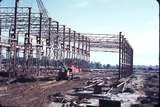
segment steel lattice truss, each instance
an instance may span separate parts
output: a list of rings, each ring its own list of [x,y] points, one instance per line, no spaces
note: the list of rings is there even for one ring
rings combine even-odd
[[[118,52],[119,50],[119,35],[107,34],[94,34],[84,33],[84,35],[90,38],[90,41],[91,51],[95,51],[108,52]]]
[[[15,13],[15,7],[0,7],[0,50],[2,56],[5,53],[6,60],[5,63],[6,64],[5,68],[9,73],[11,78],[15,76],[19,73],[29,74],[40,75],[40,72],[49,72],[56,68],[59,61],[68,61],[65,63],[69,63],[77,65],[85,65],[86,62],[89,62],[90,56],[90,51],[116,52],[119,52],[119,68],[121,76],[127,73],[130,74],[132,70],[133,66],[133,51],[131,47],[125,38],[121,35],[103,35],[96,34],[96,36],[91,34],[78,33],[70,28],[69,28],[64,25],[59,24],[59,22],[51,18],[47,17],[41,13],[36,13],[32,12],[31,7],[18,7]],[[82,66],[83,69],[88,67]]]
[[[118,35],[108,34],[93,34],[89,33],[83,34],[88,37],[89,37],[90,41],[90,47],[91,49],[89,50],[97,52],[99,51],[102,52],[114,52],[119,53],[119,78],[129,76],[131,73],[132,75],[133,69],[133,50],[132,48],[124,36],[124,35],[121,34],[121,31]]]

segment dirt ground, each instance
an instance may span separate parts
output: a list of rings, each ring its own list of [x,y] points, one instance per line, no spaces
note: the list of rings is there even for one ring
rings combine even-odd
[[[49,102],[47,97],[52,94],[59,92],[63,92],[64,94],[67,90],[71,90],[73,88],[79,87],[83,86],[83,84],[86,80],[88,76],[88,73],[84,73],[83,75],[84,76],[79,79],[71,80],[67,81],[67,80],[60,81],[56,81],[55,79],[48,81],[42,81],[26,82],[24,83],[18,82],[6,85],[4,84],[0,86],[0,102],[1,106],[18,107],[45,107],[47,106]],[[80,76],[82,75],[81,73]]]
[[[81,78],[79,79],[72,80],[66,81],[68,80],[58,81],[53,80],[55,79],[50,79],[50,81],[44,81],[24,82],[25,83],[18,82],[10,84],[1,84],[0,87],[0,102],[1,106],[18,107],[49,107],[47,106],[51,103],[48,99],[48,96],[58,92],[63,92],[65,95],[67,91],[68,91],[74,88],[84,87],[86,85],[85,82],[91,79],[95,78],[99,78],[108,77],[108,78],[113,77],[113,74],[107,73],[96,72],[92,73],[87,72],[77,75]],[[115,95],[111,95],[109,96],[113,99],[121,100],[127,103],[123,103],[123,107],[129,107],[130,104],[143,104],[143,107],[154,107],[155,103],[156,105],[158,101],[159,87],[159,77],[158,73],[146,73],[140,72],[142,73],[135,73],[133,77],[131,82],[125,87],[130,87],[134,89],[134,94],[128,94],[122,93]]]

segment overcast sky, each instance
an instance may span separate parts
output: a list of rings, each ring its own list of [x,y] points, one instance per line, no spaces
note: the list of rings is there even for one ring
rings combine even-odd
[[[56,19],[57,21],[70,27],[78,32],[101,33],[118,34],[118,32],[122,31],[125,36],[128,40],[134,50],[134,64],[136,65],[140,64],[141,65],[158,65],[159,57],[158,59],[159,53],[159,38],[158,34],[159,28],[158,7],[158,3],[154,0],[43,0],[48,12],[49,16]],[[112,54],[104,53],[91,53],[91,60],[94,61],[99,61],[103,63],[109,63],[113,64],[118,63],[118,58],[114,53],[114,57],[110,57],[112,56]],[[35,7],[34,0],[20,0],[23,5],[22,1],[27,3]],[[1,5],[4,4],[6,5],[11,4],[11,0],[7,0],[10,1],[4,0]]]

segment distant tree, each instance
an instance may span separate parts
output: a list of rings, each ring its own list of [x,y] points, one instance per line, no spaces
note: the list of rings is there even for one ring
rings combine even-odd
[[[148,67],[148,70],[153,70],[153,68],[152,67]]]
[[[111,65],[109,64],[107,64],[107,69],[111,68]]]
[[[97,69],[101,69],[102,68],[102,64],[99,62],[95,63],[96,70]]]
[[[116,66],[117,70],[119,67],[119,65],[117,63]]]
[[[107,67],[105,64],[101,67],[104,69],[108,68]]]
[[[105,63],[102,67],[103,69],[107,69],[111,68],[111,65],[109,64],[106,65]]]
[[[94,63],[95,62],[91,62],[90,64],[90,68],[94,69],[95,68]]]
[[[107,69],[114,68],[116,67],[109,65],[111,64],[103,64],[103,65],[99,62],[90,62],[90,68],[93,69]]]

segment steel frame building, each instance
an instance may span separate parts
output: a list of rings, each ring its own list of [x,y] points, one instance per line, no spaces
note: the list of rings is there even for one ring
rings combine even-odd
[[[120,34],[118,35],[109,35],[103,34],[105,36],[100,36],[101,34],[93,34],[98,36],[91,34],[78,33],[70,28],[60,24],[59,22],[51,18],[46,17],[43,13],[36,12],[32,12],[31,7],[17,7],[19,8],[11,7],[0,7],[0,57],[1,71],[5,71],[9,73],[9,78],[16,77],[19,75],[34,76],[47,75],[45,74],[53,73],[58,67],[60,62],[64,62],[69,65],[75,65],[80,67],[84,69],[88,69],[90,67],[84,65],[90,61],[90,50],[108,52],[119,52],[119,78],[127,76],[131,74],[133,70],[133,50],[124,36]]]
[[[90,38],[90,47],[91,47],[90,51],[92,51],[99,52],[97,51],[103,52],[107,52],[118,53],[119,55],[119,69],[118,67],[119,71],[119,78],[126,77],[132,74],[133,70],[133,50],[132,48],[125,37],[124,38],[124,34],[123,36],[121,31],[120,33],[116,35],[117,34],[99,34],[85,33],[84,35]]]

